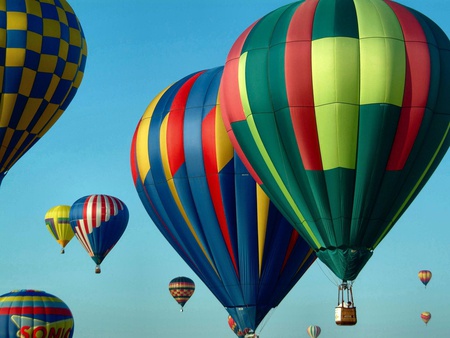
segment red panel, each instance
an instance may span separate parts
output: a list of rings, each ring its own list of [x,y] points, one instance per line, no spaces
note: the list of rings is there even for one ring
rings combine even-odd
[[[412,13],[402,6],[396,3],[389,1],[385,1],[394,11],[399,21],[403,31],[406,49],[406,70],[405,89],[400,119],[397,131],[387,167],[387,170],[402,170],[407,160],[416,138],[422,122],[427,101],[431,76],[430,71],[430,57],[426,37],[421,26]]]
[[[315,116],[312,77],[311,40],[314,15],[318,0],[303,2],[293,16],[287,33],[285,57],[285,68],[286,88],[293,127],[302,160],[306,170],[322,170],[322,164]]]
[[[170,137],[167,137],[167,146],[168,160],[172,177],[174,176],[177,171],[185,161],[185,158],[183,142],[183,126],[186,103],[191,89],[196,80],[203,72],[199,72],[185,82],[182,87],[177,92],[171,105],[169,118],[167,128],[170,132]]]
[[[217,153],[215,133],[216,118],[222,118],[216,115],[216,108],[214,107],[205,117],[202,123],[202,148],[204,165],[209,191],[224,241],[225,241],[229,255],[231,258],[237,275],[239,276],[239,272],[236,260],[233,253],[233,248],[225,213],[221,191],[221,189],[217,164]]]

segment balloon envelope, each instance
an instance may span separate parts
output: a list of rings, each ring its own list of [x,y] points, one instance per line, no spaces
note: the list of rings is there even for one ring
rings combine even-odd
[[[74,233],[70,224],[69,218],[70,210],[70,206],[66,205],[59,205],[49,209],[45,215],[45,222],[47,229],[55,239],[62,247],[62,253],[64,253],[64,248],[70,241],[74,237]]]
[[[193,294],[195,290],[195,284],[190,278],[186,277],[176,277],[170,281],[169,286],[169,291],[173,298],[180,304],[182,309],[186,303],[190,298]]]
[[[71,312],[67,305],[59,298],[43,291],[31,290],[17,290],[0,296],[0,337],[5,338],[28,337],[60,337],[69,338],[73,337],[74,329],[74,320]]]
[[[70,223],[75,235],[98,267],[116,244],[123,234],[127,226],[129,217],[128,209],[124,203],[116,197],[95,194],[80,198],[71,206],[70,213]]]
[[[230,50],[226,63],[220,93],[220,103],[226,127],[234,146],[254,177],[278,208],[316,251],[319,258],[343,281],[354,280],[371,256],[373,251],[394,225],[424,186],[444,156],[449,146],[450,106],[450,42],[442,30],[424,15],[394,2],[379,0],[340,1],[306,0],[286,5],[266,15],[243,32]]]
[[[422,312],[421,314],[421,318],[424,323],[427,324],[431,318],[431,313],[429,312]]]
[[[33,0],[2,0],[0,27],[2,34],[0,34],[1,57],[0,88],[0,183],[7,171],[47,132],[63,113],[73,99],[82,80],[87,56],[87,46],[82,28],[71,6],[64,0],[37,1]]]
[[[315,325],[312,325],[308,327],[307,330],[308,335],[312,338],[318,338],[321,332],[321,328],[320,327]]]
[[[245,337],[245,336],[248,332],[248,330],[243,331],[239,329],[239,327],[235,320],[234,320],[232,316],[228,315],[228,324],[231,330],[239,337]]]
[[[421,270],[420,272],[419,270],[418,276],[421,282],[426,286],[428,284],[432,277],[432,275],[431,271],[427,270]]]
[[[164,90],[151,102],[138,125],[132,141],[131,166],[134,183],[141,200],[154,223],[177,252],[208,287],[238,324],[239,330],[255,330],[267,313],[281,301],[315,260],[313,252],[264,194],[236,155],[224,128],[217,103],[217,97],[223,66],[189,75]]]

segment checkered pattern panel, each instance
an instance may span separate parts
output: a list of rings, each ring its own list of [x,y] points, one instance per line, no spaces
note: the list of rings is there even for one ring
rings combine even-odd
[[[87,48],[85,38],[80,24],[69,4],[64,0],[0,0],[0,166],[0,173],[7,171],[58,119],[72,100],[82,80],[87,56]]]

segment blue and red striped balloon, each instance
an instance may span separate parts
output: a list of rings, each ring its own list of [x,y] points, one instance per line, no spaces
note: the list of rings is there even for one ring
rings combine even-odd
[[[79,199],[71,206],[69,218],[71,226],[77,238],[82,245],[96,264],[96,273],[101,273],[100,265],[107,255],[111,251],[123,234],[127,226],[129,217],[128,207],[118,198],[106,195],[89,195]]]

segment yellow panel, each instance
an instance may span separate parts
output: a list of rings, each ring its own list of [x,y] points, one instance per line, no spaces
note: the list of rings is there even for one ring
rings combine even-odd
[[[62,23],[66,25],[68,25],[68,22],[66,13],[63,8],[57,7],[58,17],[59,21]]]
[[[66,62],[64,70],[62,75],[62,79],[73,81],[75,78],[77,73],[78,67],[78,65],[70,62]]]
[[[141,182],[144,182],[146,176],[150,170],[150,163],[148,153],[148,136],[150,123],[151,119],[149,118],[145,118],[140,121],[139,127],[137,131],[136,142],[136,158],[138,170],[140,177]]]
[[[60,38],[61,34],[60,25],[59,21],[58,21],[51,19],[43,19],[43,35],[49,37],[51,37]]]
[[[53,73],[56,67],[58,59],[58,57],[54,55],[42,54],[39,62],[38,71],[40,72],[49,73]]]
[[[0,28],[0,47],[5,48],[6,48],[6,29],[2,28]]]
[[[359,42],[357,39],[345,37],[332,37],[312,41],[312,73],[314,93],[314,101],[316,106],[337,102],[341,102],[355,104],[359,103]]]
[[[6,55],[5,66],[8,67],[22,67],[24,64],[25,58],[25,54],[26,50],[22,48],[7,48],[6,51]]]
[[[387,103],[399,106],[402,105],[405,82],[406,63],[405,48],[403,41],[391,39],[379,38],[361,39],[361,104],[382,103]]]
[[[83,77],[84,76],[84,72],[79,71],[78,70],[77,75],[74,81],[73,82],[73,87],[78,88],[79,88],[80,85]]]
[[[28,68],[23,68],[21,81],[19,89],[19,93],[25,96],[29,97],[34,83],[36,73],[37,72]]]
[[[26,129],[31,121],[34,117],[43,100],[34,98],[29,98],[26,104],[22,115],[18,125],[17,129],[22,129],[22,130]]]
[[[69,47],[69,46],[68,42],[64,41],[65,40],[60,40],[60,44],[59,49],[58,56],[63,59],[66,60],[67,58]]]
[[[42,18],[42,14],[41,7],[39,1],[26,1],[27,13],[29,13]]]
[[[6,1],[0,1],[0,10],[2,11],[6,11]]]
[[[1,127],[6,127],[9,125],[10,119],[16,100],[17,94],[2,94],[0,102],[1,103],[0,126]]]
[[[359,107],[355,105],[337,103],[316,107],[316,115],[318,134],[319,138],[320,152],[322,157],[323,169],[326,170],[337,168],[343,168],[354,169],[356,164],[357,140],[358,129]]]
[[[70,27],[69,30],[70,35],[69,42],[72,45],[80,47],[82,46],[82,40],[80,31],[76,29]]]
[[[268,215],[270,203],[269,199],[260,186],[256,184],[257,202],[257,212],[258,234],[258,244],[259,266],[259,274],[261,277],[261,272],[262,262],[264,255],[264,246],[266,238],[267,229]]]
[[[36,124],[33,127],[31,131],[32,134],[39,134],[40,132],[45,126],[52,117],[59,107],[59,105],[49,103],[45,109],[43,113]]]
[[[234,155],[234,149],[232,145],[229,137],[226,130],[222,117],[220,109],[220,105],[216,102],[215,125],[216,134],[215,132],[216,140],[215,140],[217,155],[216,153],[217,159],[217,166],[219,173],[230,161]]]
[[[394,13],[388,4],[383,1],[354,0],[355,8],[357,12],[359,35],[360,39],[363,39],[371,37],[389,37],[394,39],[403,40],[403,36],[401,27]]]
[[[18,152],[18,150],[22,145],[27,138],[28,138],[29,134],[27,131],[24,131],[17,143],[15,145],[13,149],[14,149],[9,155],[6,162],[9,164],[6,164],[9,166],[14,163],[9,163],[8,162],[12,161]],[[22,154],[26,152],[26,151],[29,147],[29,145],[28,145],[21,151],[17,157],[18,157],[22,156],[20,154]]]
[[[28,50],[31,50],[37,53],[41,53],[42,47],[42,35],[35,33],[36,32],[27,31],[27,43],[26,45]]]
[[[52,78],[52,79],[49,85],[46,93],[44,97],[44,99],[50,102],[55,92],[60,81],[60,79],[57,75],[53,75]]]
[[[6,12],[6,26],[7,30],[22,30],[26,31],[27,29],[27,14],[22,12],[15,12],[10,11]]]
[[[48,122],[42,130],[41,129],[37,135],[39,138],[43,136],[56,122],[61,116],[63,114],[64,110],[60,109],[58,109],[55,114],[51,117],[50,121]]]

